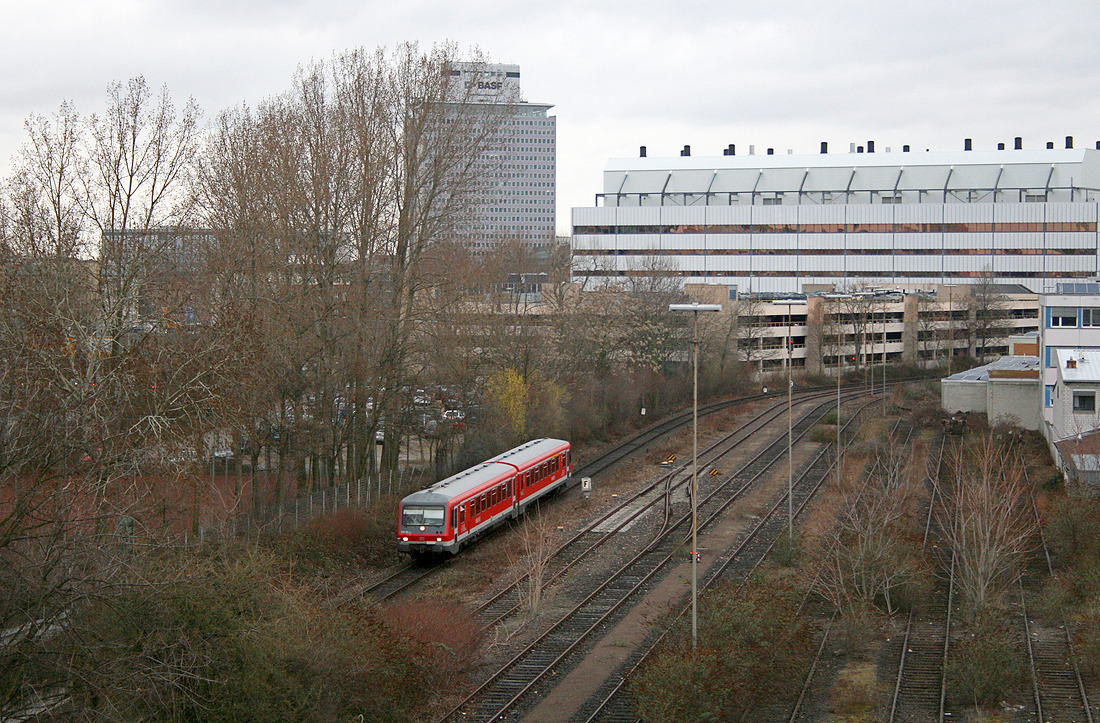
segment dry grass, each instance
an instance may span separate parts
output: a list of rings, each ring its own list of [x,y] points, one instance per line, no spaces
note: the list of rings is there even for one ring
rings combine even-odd
[[[856,661],[845,666],[839,671],[830,699],[830,710],[844,723],[878,723],[884,720],[882,712],[885,693],[877,678],[876,668],[872,663]]]

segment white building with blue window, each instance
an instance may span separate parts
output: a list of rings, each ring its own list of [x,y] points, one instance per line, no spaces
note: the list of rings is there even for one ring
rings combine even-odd
[[[1057,349],[1054,353],[1056,378],[1051,397],[1052,422],[1051,427],[1051,441],[1055,443],[1084,436],[1096,430],[1100,423],[1098,413],[1097,396],[1100,391],[1100,349]]]
[[[1042,322],[1040,341],[1040,356],[1043,366],[1044,401],[1043,416],[1046,427],[1046,435],[1051,443],[1059,441],[1054,429],[1065,427],[1061,422],[1056,423],[1055,387],[1059,378],[1058,350],[1092,351],[1100,349],[1100,282],[1065,282],[1054,285],[1054,293],[1040,294],[1040,315]]]

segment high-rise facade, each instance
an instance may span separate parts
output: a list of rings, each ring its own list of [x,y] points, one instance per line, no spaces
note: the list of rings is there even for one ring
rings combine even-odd
[[[498,140],[478,159],[487,176],[471,217],[471,225],[462,232],[475,251],[484,251],[507,242],[517,241],[535,247],[548,245],[554,240],[556,197],[556,117],[548,114],[551,104],[525,102],[520,99],[520,66],[512,64],[457,64],[452,73],[459,78],[467,99],[477,103],[491,104],[503,113]]]

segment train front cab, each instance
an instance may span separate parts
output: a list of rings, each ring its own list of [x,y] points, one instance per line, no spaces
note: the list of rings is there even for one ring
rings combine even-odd
[[[448,554],[452,554],[457,551],[453,528],[448,525],[447,498],[440,495],[420,492],[409,496],[402,500],[399,507],[399,530],[398,551],[422,558]]]

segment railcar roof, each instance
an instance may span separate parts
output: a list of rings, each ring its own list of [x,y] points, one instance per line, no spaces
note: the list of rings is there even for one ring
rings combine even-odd
[[[553,439],[536,439],[528,442],[494,457],[474,467],[469,468],[437,482],[428,488],[412,494],[404,498],[403,502],[439,503],[461,495],[499,478],[507,476],[515,471],[512,465],[519,466],[533,459],[549,454],[567,443],[563,440]]]
[[[486,463],[499,462],[505,462],[518,465],[529,460],[548,454],[563,445],[568,444],[563,440],[548,438],[532,440],[487,460]]]

